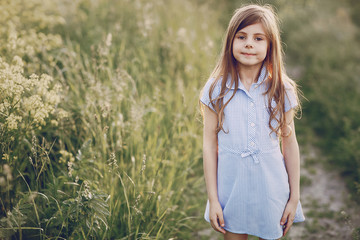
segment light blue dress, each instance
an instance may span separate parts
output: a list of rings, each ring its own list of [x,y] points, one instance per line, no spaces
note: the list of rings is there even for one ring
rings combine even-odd
[[[226,87],[231,89],[224,98],[224,104],[236,90],[236,94],[224,109],[225,119],[222,127],[229,133],[218,132],[218,161],[217,182],[218,198],[223,211],[225,225],[224,229],[234,233],[243,233],[260,237],[264,239],[277,239],[282,237],[283,231],[280,221],[287,202],[289,198],[289,184],[283,156],[280,150],[279,139],[271,131],[268,125],[269,116],[267,98],[263,93],[266,89],[266,71],[263,67],[257,83],[253,83],[248,92],[240,80],[238,89],[234,89],[234,85],[230,86],[231,78],[227,79]],[[285,111],[288,111],[298,105],[291,85],[288,82],[285,86],[286,91],[285,102]],[[200,99],[202,103],[213,109],[210,104],[209,91],[213,79],[209,79],[204,88]],[[299,200],[294,222],[300,222],[305,220],[301,205]],[[219,95],[222,81],[218,81],[213,93],[213,98]],[[204,217],[206,221],[210,222],[209,215],[209,201],[207,201]]]

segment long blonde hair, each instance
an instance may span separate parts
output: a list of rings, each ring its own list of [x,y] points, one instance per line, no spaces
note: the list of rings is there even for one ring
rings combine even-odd
[[[236,92],[234,90],[232,95],[224,105],[223,102],[224,96],[231,90],[226,88],[227,77],[230,73],[231,79],[230,87],[234,85],[236,90],[238,87],[237,75],[238,77],[237,61],[233,55],[233,41],[237,32],[242,29],[252,24],[261,23],[265,29],[265,33],[269,43],[266,57],[263,62],[263,67],[267,68],[267,78],[264,82],[268,87],[264,94],[268,96],[268,108],[270,115],[269,122],[269,126],[272,131],[279,135],[281,128],[285,126],[285,97],[286,93],[285,88],[285,82],[290,83],[294,89],[294,92],[297,99],[297,86],[286,74],[283,63],[283,53],[281,44],[278,19],[271,6],[247,5],[236,10],[229,23],[226,33],[226,37],[224,40],[221,55],[210,77],[214,79],[209,91],[210,104],[215,110],[218,116],[218,120],[217,133],[222,130],[225,132],[223,128],[224,117],[224,109],[234,96]],[[220,94],[214,100],[212,97],[215,87],[221,78],[221,87]],[[274,127],[271,123],[274,119],[278,125]],[[277,103],[272,107],[271,101],[273,100]]]

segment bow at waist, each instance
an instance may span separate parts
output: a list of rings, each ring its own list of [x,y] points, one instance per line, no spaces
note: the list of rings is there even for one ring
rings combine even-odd
[[[240,155],[243,158],[247,158],[245,157],[251,156],[256,164],[260,163],[259,162],[258,153],[260,153],[260,150],[258,149],[243,149],[245,150],[232,149],[225,147],[221,146],[220,149],[225,151]]]

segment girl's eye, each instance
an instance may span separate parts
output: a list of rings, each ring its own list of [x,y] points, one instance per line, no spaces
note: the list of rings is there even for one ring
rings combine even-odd
[[[245,40],[245,36],[239,35],[238,38],[243,40],[244,38]]]
[[[256,37],[255,40],[258,41],[262,41],[264,39],[260,37]]]

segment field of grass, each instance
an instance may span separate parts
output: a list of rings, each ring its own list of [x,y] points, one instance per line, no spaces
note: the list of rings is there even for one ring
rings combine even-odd
[[[219,1],[91,0],[31,0],[27,1],[14,0],[0,2],[0,151],[0,239],[192,239],[198,231],[208,226],[203,217],[207,197],[202,167],[202,121],[198,106],[199,93],[215,63],[227,23],[234,9],[246,1]],[[320,140],[319,146],[333,154],[331,160],[343,169],[355,198],[359,197],[356,188],[360,182],[359,121],[359,49],[352,46],[359,43],[360,34],[357,16],[350,4],[357,5],[349,0],[340,5],[336,0],[318,10],[324,1],[290,1],[270,1],[277,7],[282,23],[288,73],[297,80],[309,101],[304,103],[304,118],[298,122],[297,132],[301,143],[311,142],[315,133]]]

